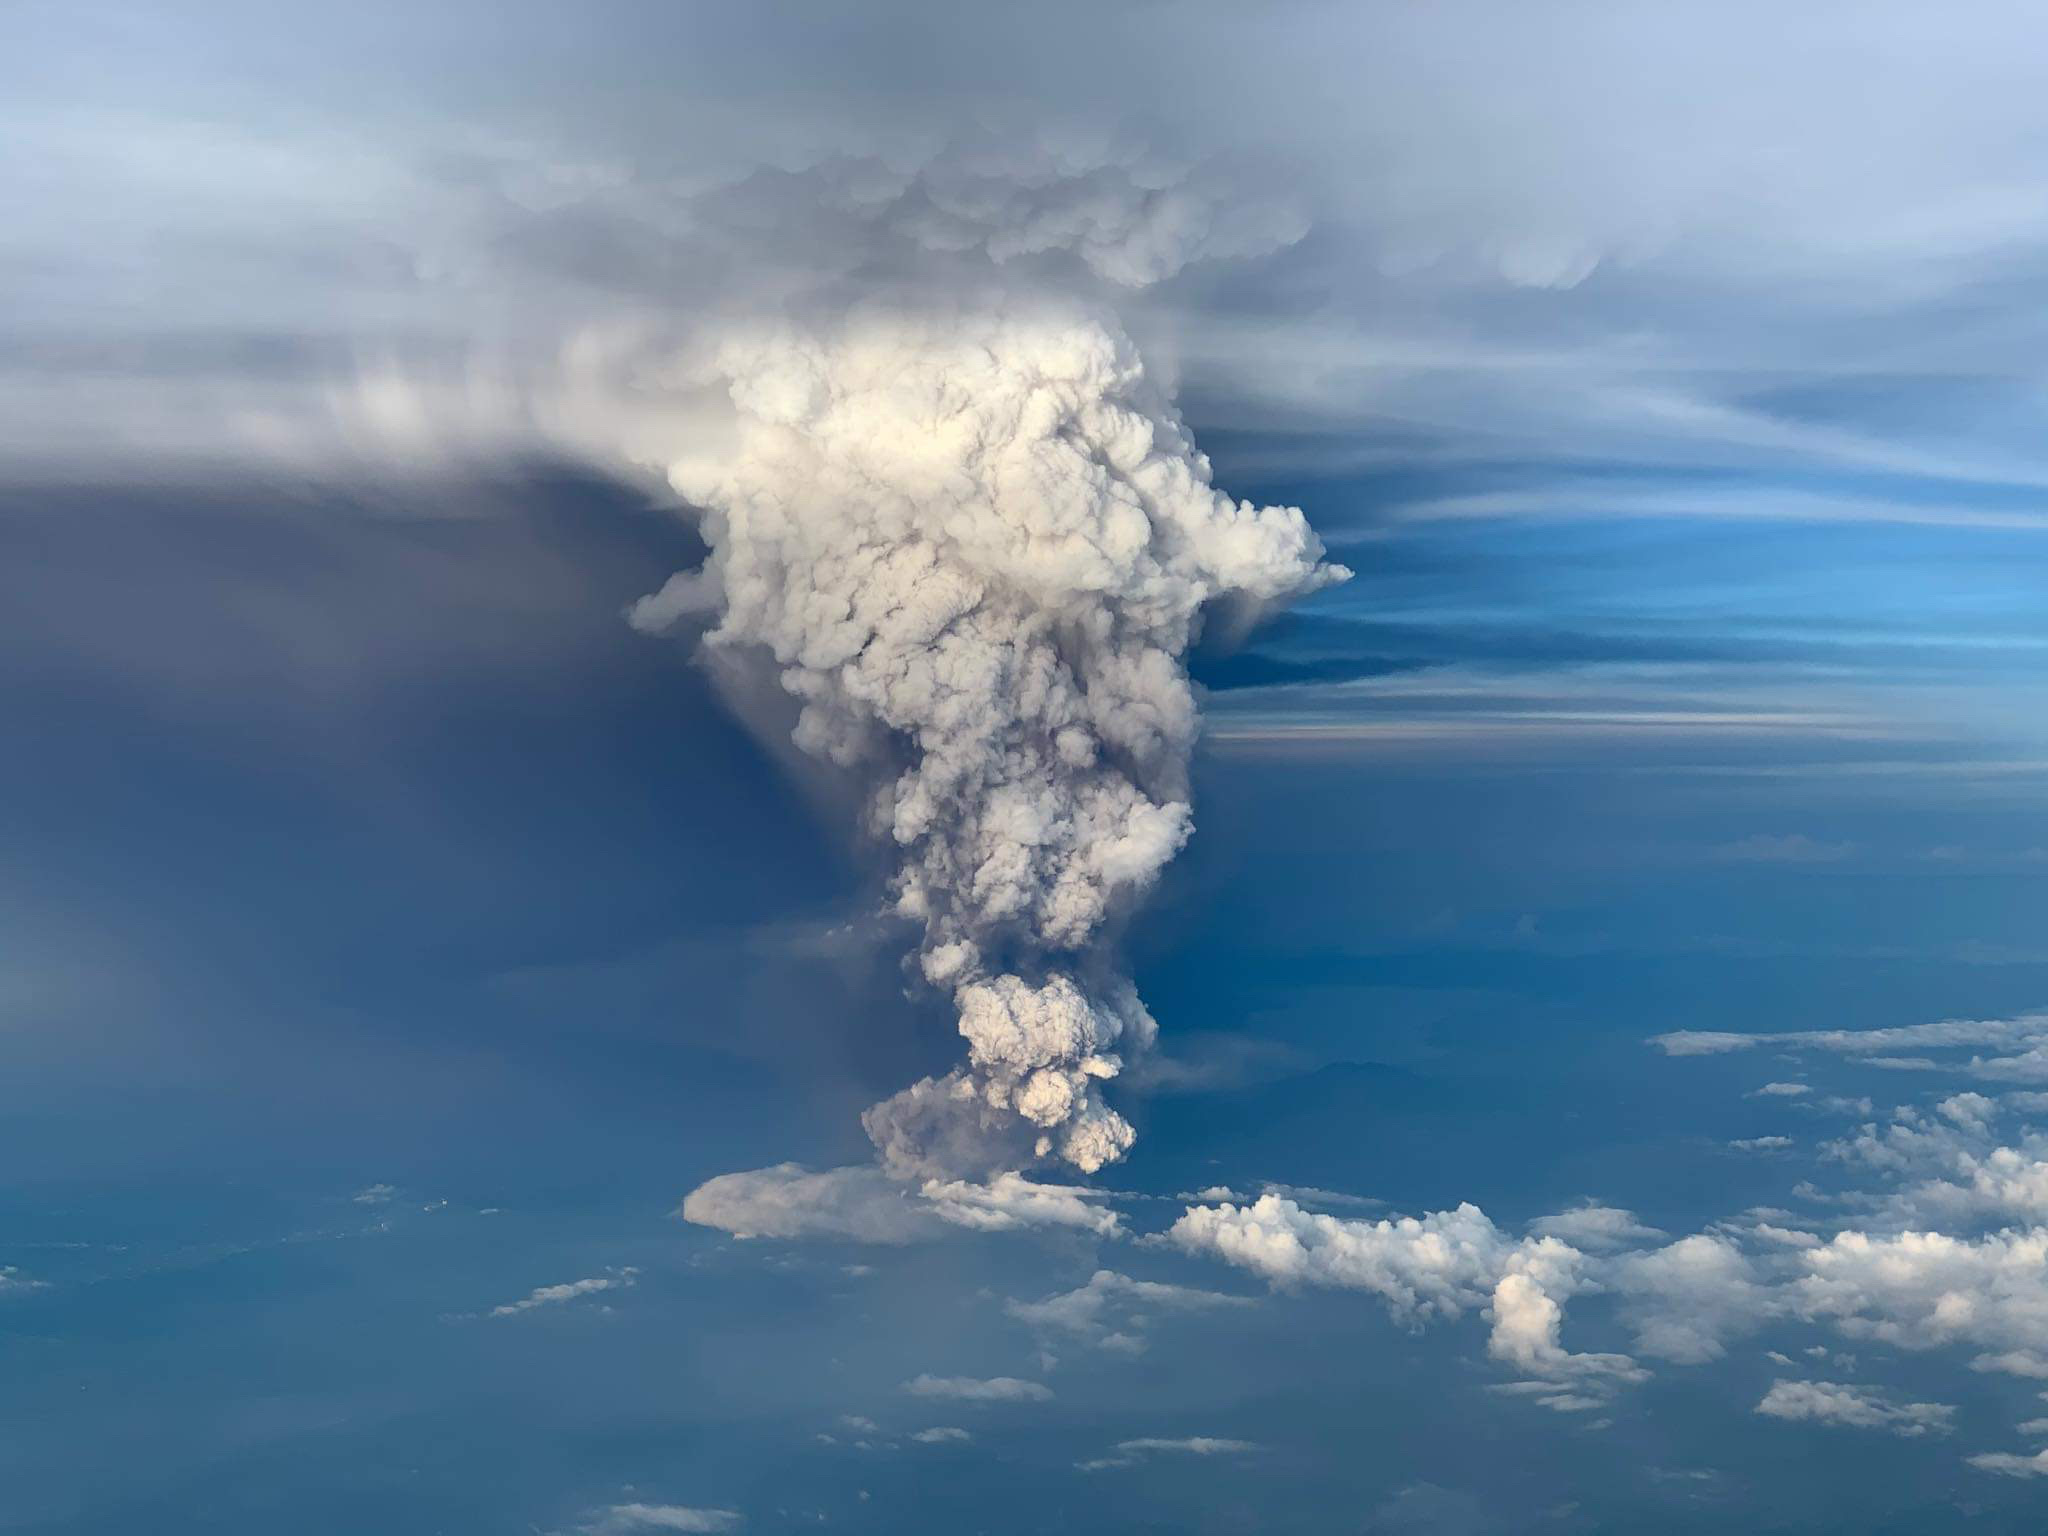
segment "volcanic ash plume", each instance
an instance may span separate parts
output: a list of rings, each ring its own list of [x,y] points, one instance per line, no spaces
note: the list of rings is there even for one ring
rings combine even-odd
[[[1056,311],[925,314],[872,311],[813,330],[776,327],[722,342],[711,365],[736,410],[736,433],[716,459],[671,465],[674,488],[702,510],[711,559],[637,606],[634,622],[655,629],[718,593],[722,615],[707,644],[766,649],[800,707],[797,744],[871,779],[870,831],[894,852],[893,909],[923,925],[922,975],[952,995],[969,1049],[965,1066],[876,1104],[864,1121],[887,1166],[905,1176],[982,1172],[1051,1156],[1090,1172],[1124,1154],[1134,1134],[1099,1089],[1156,1030],[1134,990],[1094,951],[1106,923],[1145,891],[1189,835],[1188,761],[1198,721],[1182,658],[1207,604],[1225,601],[1251,613],[1342,577],[1297,509],[1238,503],[1211,487],[1208,466],[1122,332],[1093,314]]]

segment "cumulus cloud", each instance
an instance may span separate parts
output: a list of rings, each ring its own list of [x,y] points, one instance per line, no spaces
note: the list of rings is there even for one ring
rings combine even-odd
[[[2000,1131],[2005,1105],[1980,1093],[1964,1092],[1948,1096],[1927,1109],[1908,1104],[1895,1109],[1887,1122],[1867,1122],[1823,1147],[1824,1156],[1901,1181],[1875,1208],[1886,1225],[1902,1228],[1954,1229],[2004,1222],[2037,1223],[2048,1218],[2048,1140],[2028,1124]]]
[[[914,1442],[924,1444],[970,1443],[973,1437],[966,1429],[952,1426],[937,1426],[914,1432],[908,1437]]]
[[[903,1390],[913,1396],[931,1399],[945,1399],[976,1403],[1017,1402],[1041,1402],[1051,1400],[1056,1394],[1042,1383],[1012,1377],[978,1378],[937,1376],[922,1374],[903,1383]]]
[[[1154,1313],[1199,1311],[1246,1305],[1249,1299],[1167,1283],[1139,1280],[1109,1269],[1099,1269],[1081,1286],[1031,1302],[1012,1300],[1005,1304],[1008,1315],[1040,1331],[1065,1334],[1095,1348],[1133,1355],[1145,1349],[1145,1335]]]
[[[1489,1354],[1523,1373],[1534,1401],[1554,1411],[1581,1412],[1601,1405],[1614,1386],[1646,1380],[1648,1373],[1626,1355],[1610,1353],[1572,1353],[1561,1346],[1563,1303],[1586,1284],[1584,1256],[1554,1237],[1530,1239],[1508,1255],[1491,1297],[1492,1328],[1488,1346]]]
[[[1418,1218],[1348,1219],[1307,1211],[1281,1196],[1267,1195],[1249,1205],[1190,1206],[1168,1232],[1168,1240],[1188,1251],[1207,1253],[1260,1275],[1278,1287],[1309,1285],[1366,1291],[1379,1297],[1396,1319],[1413,1327],[1483,1308],[1491,1314],[1490,1355],[1542,1383],[1576,1382],[1578,1391],[1552,1391],[1551,1407],[1571,1408],[1618,1383],[1641,1379],[1641,1369],[1625,1356],[1569,1353],[1560,1343],[1564,1302],[1587,1283],[1584,1255],[1553,1235],[1513,1241],[1472,1204]]]
[[[1922,1230],[1887,1235],[1845,1230],[1826,1244],[1797,1255],[1802,1272],[1789,1288],[1789,1303],[1804,1316],[1829,1321],[1843,1332],[1918,1351],[1959,1342],[1979,1349],[1983,1368],[2028,1375],[2032,1361],[2048,1356],[2048,1228],[2000,1231],[1973,1239]]]
[[[2048,1219],[2048,1161],[2030,1151],[2000,1145],[1980,1153],[1958,1152],[1948,1178],[1924,1180],[1901,1189],[1886,1202],[1884,1210],[1898,1219],[1921,1225],[1953,1226],[1989,1221],[2039,1222]]]
[[[1221,1185],[1185,1209],[1163,1240],[1260,1275],[1277,1289],[1317,1286],[1367,1291],[1410,1327],[1481,1311],[1488,1322],[1487,1353],[1519,1378],[1489,1389],[1561,1412],[1591,1412],[1646,1375],[1640,1359],[1696,1366],[1724,1357],[1732,1342],[1764,1328],[1803,1323],[1906,1350],[1956,1349],[1974,1370],[2048,1382],[2048,1227],[2043,1221],[2048,1139],[2012,1118],[2023,1105],[1967,1091],[1895,1110],[1888,1122],[1867,1124],[1821,1149],[1824,1161],[1877,1175],[1891,1190],[1800,1191],[1855,1214],[1811,1230],[1789,1211],[1763,1206],[1670,1242],[1625,1210],[1589,1203],[1531,1222],[1526,1238],[1502,1232],[1478,1207],[1370,1221],[1312,1212],[1276,1194],[1248,1202]],[[1945,1404],[1897,1400],[1874,1388],[1786,1378],[1756,1406],[1760,1414],[1921,1436],[1947,1433],[1953,1410]],[[1564,1347],[1565,1309],[1580,1297],[1596,1297],[1633,1336],[1630,1354],[1576,1353]],[[1988,1451],[1975,1464],[2020,1476],[2036,1475],[2035,1457]],[[1855,1370],[1855,1357],[1815,1343],[1803,1354],[1840,1372]],[[2000,1032],[1972,1025],[1952,1032],[1975,1041]],[[1770,1359],[1789,1367],[1793,1356],[1773,1349]]]
[[[537,1287],[521,1299],[491,1308],[489,1315],[493,1317],[515,1316],[542,1308],[563,1305],[589,1295],[629,1288],[636,1283],[638,1270],[628,1265],[603,1276],[590,1277],[570,1282]]]
[[[1758,1414],[1788,1420],[1807,1421],[1857,1428],[1882,1429],[1904,1437],[1949,1433],[1955,1409],[1949,1405],[1921,1402],[1896,1403],[1873,1389],[1823,1381],[1779,1380],[1775,1381],[1753,1410]]]
[[[1484,1303],[1508,1243],[1481,1210],[1469,1204],[1420,1218],[1346,1219],[1308,1211],[1282,1196],[1266,1195],[1247,1205],[1190,1206],[1171,1228],[1168,1239],[1187,1251],[1209,1253],[1284,1287],[1304,1284],[1369,1291],[1383,1299],[1398,1320],[1409,1323],[1455,1317]]]

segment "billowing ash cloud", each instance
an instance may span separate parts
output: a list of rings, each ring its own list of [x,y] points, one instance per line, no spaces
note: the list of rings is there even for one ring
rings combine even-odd
[[[339,374],[324,354],[259,402],[207,410],[287,458],[316,464],[330,448],[425,465],[538,448],[616,469],[657,470],[699,519],[711,556],[635,604],[630,620],[648,633],[713,614],[705,646],[743,672],[765,659],[799,709],[795,745],[849,774],[865,793],[865,831],[889,854],[893,911],[922,928],[921,976],[956,1006],[967,1061],[872,1108],[865,1121],[886,1169],[897,1177],[957,1182],[1048,1160],[1091,1172],[1125,1153],[1133,1132],[1100,1091],[1156,1025],[1108,952],[1107,935],[1189,837],[1188,763],[1198,718],[1181,658],[1212,612],[1235,625],[1341,576],[1297,508],[1253,506],[1224,495],[1114,306],[1195,263],[1258,255],[1300,239],[1307,222],[1279,179],[1217,162],[1177,163],[1109,133],[957,139],[948,148],[881,155],[857,133],[840,153],[662,165],[542,155],[486,143],[378,168],[380,226],[406,273],[395,326]],[[38,409],[76,418],[77,405],[50,397]],[[164,439],[204,437],[166,420]]]
[[[952,997],[969,1053],[961,1069],[914,1085],[867,1112],[866,1126],[889,1170],[905,1176],[981,1174],[1049,1157],[1090,1173],[1125,1153],[1134,1133],[1100,1094],[1127,1054],[1151,1043],[1156,1024],[1102,951],[1105,928],[1147,890],[1190,833],[1188,764],[1198,719],[1182,657],[1212,608],[1245,618],[1341,577],[1297,508],[1254,506],[1225,496],[1127,335],[1094,306],[1012,295],[907,305],[897,298],[819,320],[738,326],[705,351],[700,373],[730,396],[734,427],[712,450],[669,463],[670,484],[701,513],[711,558],[635,607],[634,623],[653,630],[715,602],[709,648],[771,656],[782,688],[800,703],[796,744],[863,778],[868,833],[891,854],[893,910],[922,926],[921,974]],[[1034,188],[1024,207],[1061,210],[1011,238],[1031,250],[1062,234],[1091,242],[1116,221]],[[1139,259],[1120,238],[1114,276],[1126,282],[1157,274],[1163,259],[1155,239]]]
[[[322,354],[261,400],[206,408],[270,454],[315,465],[331,451],[424,466],[537,450],[662,475],[700,521],[711,557],[633,605],[631,622],[650,633],[713,614],[705,646],[741,673],[765,659],[799,709],[795,745],[849,774],[865,793],[864,830],[889,854],[894,913],[922,927],[921,976],[956,1006],[967,1061],[872,1108],[865,1123],[891,1175],[945,1184],[1051,1160],[1089,1172],[1124,1154],[1133,1132],[1100,1091],[1157,1027],[1108,954],[1107,935],[1189,837],[1188,760],[1198,720],[1182,657],[1212,611],[1237,624],[1341,576],[1297,508],[1252,506],[1225,495],[1115,311],[1118,300],[1200,263],[1272,252],[1302,237],[1306,218],[1277,178],[1214,162],[1178,163],[1110,133],[957,139],[948,147],[883,154],[861,133],[834,153],[659,164],[545,155],[485,142],[377,166],[378,230],[402,256],[404,296],[361,306],[400,317],[344,365]],[[40,410],[78,418],[76,403],[48,397]],[[166,419],[163,439],[205,439]],[[363,255],[368,296],[384,268]]]
[[[429,467],[534,450],[662,474],[700,519],[712,555],[633,607],[634,624],[658,632],[693,614],[716,615],[706,646],[746,667],[765,657],[800,708],[796,745],[850,773],[865,792],[866,831],[889,853],[893,910],[922,928],[921,975],[956,1006],[967,1061],[874,1107],[866,1124],[889,1173],[948,1182],[1052,1160],[1089,1172],[1124,1154],[1133,1132],[1100,1091],[1156,1026],[1109,956],[1106,936],[1189,837],[1188,759],[1198,720],[1181,657],[1212,610],[1236,623],[1339,577],[1298,509],[1247,505],[1223,494],[1114,306],[1194,264],[1270,253],[1302,238],[1305,210],[1269,167],[1163,155],[1110,129],[904,138],[877,125],[783,152],[767,140],[635,155],[543,149],[455,131],[408,156],[358,148],[365,212],[330,210],[307,173],[325,259],[352,274],[348,311],[390,317],[371,335],[303,349],[279,382],[221,397],[149,383],[150,411],[129,432],[153,467],[211,449],[315,466],[337,455]],[[0,437],[0,457],[65,441],[99,375],[90,355],[57,388],[38,378]],[[148,184],[146,230],[215,239],[152,153],[79,148],[109,185]],[[271,258],[281,272],[302,260],[297,227]],[[328,222],[377,237],[325,250]]]

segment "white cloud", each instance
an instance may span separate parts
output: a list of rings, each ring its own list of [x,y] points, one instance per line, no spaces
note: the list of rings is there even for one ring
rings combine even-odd
[[[1008,1231],[1034,1227],[1067,1227],[1107,1236],[1118,1231],[1118,1217],[1106,1207],[1103,1192],[1070,1185],[1038,1183],[1011,1171],[984,1182],[926,1180],[921,1186],[904,1183],[867,1164],[813,1171],[791,1162],[766,1168],[716,1176],[689,1193],[680,1208],[683,1219],[745,1238],[836,1238],[868,1243],[898,1244],[935,1239],[955,1230]]]
[[[1536,1220],[1530,1224],[1530,1230],[1539,1235],[1554,1236],[1581,1248],[1610,1249],[1656,1240],[1666,1235],[1660,1230],[1641,1223],[1632,1212],[1619,1208],[1588,1203]]]
[[[1983,1146],[1982,1135],[1944,1115],[1931,1116],[1911,1105],[1897,1107],[1884,1125],[1868,1121],[1849,1134],[1825,1144],[1821,1150],[1830,1159],[1857,1164],[1888,1174],[1952,1172],[1973,1149]]]
[[[690,1192],[681,1205],[681,1216],[691,1223],[721,1229],[741,1238],[837,1237],[872,1243],[902,1243],[932,1237],[939,1229],[935,1215],[908,1189],[869,1166],[853,1166],[814,1172],[792,1162],[714,1177]]]
[[[1693,1056],[1765,1048],[1789,1051],[1814,1050],[1863,1058],[1864,1064],[1902,1070],[1948,1070],[1993,1081],[2048,1081],[2048,1013],[2027,1013],[2004,1019],[1949,1019],[1914,1025],[1856,1030],[1829,1029],[1760,1034],[1702,1031],[1678,1031],[1652,1037],[1650,1042],[1673,1056]],[[1946,1063],[1925,1055],[1899,1055],[1903,1051],[1959,1051],[1989,1049],[1999,1053]]]
[[[1261,1448],[1255,1443],[1236,1439],[1197,1436],[1193,1437],[1139,1437],[1118,1442],[1110,1455],[1077,1463],[1078,1470],[1095,1471],[1129,1466],[1144,1458],[1157,1455],[1184,1455],[1197,1457],[1232,1456],[1255,1452]]]
[[[1248,1304],[1245,1298],[1160,1282],[1138,1280],[1109,1269],[1099,1269],[1082,1286],[1032,1302],[1010,1300],[1004,1307],[1009,1315],[1035,1329],[1065,1333],[1096,1347],[1124,1353],[1138,1353],[1144,1346],[1144,1336],[1153,1313],[1197,1311]]]
[[[1800,1229],[1787,1228],[1766,1222],[1758,1221],[1740,1229],[1755,1239],[1783,1247],[1806,1248],[1818,1246],[1823,1240],[1819,1235]]]
[[[2020,1478],[2028,1478],[2048,1476],[2048,1448],[2028,1455],[2005,1453],[1979,1453],[1966,1458],[1969,1464],[1983,1470]]]
[[[1645,1376],[1636,1356],[1694,1365],[1721,1357],[1732,1341],[1767,1324],[1799,1320],[1909,1350],[1961,1347],[1975,1370],[2048,1380],[2048,1141],[2022,1126],[2012,1147],[1994,1144],[2014,1104],[1966,1091],[1896,1112],[1822,1148],[1827,1161],[1873,1173],[1897,1186],[1888,1194],[1853,1188],[1833,1195],[1802,1182],[1799,1194],[1863,1215],[1862,1228],[1812,1231],[1789,1211],[1759,1206],[1699,1234],[1644,1248],[1662,1236],[1623,1209],[1587,1204],[1531,1223],[1531,1236],[1516,1242],[1472,1205],[1419,1218],[1350,1219],[1310,1212],[1277,1195],[1189,1206],[1165,1240],[1258,1274],[1278,1288],[1306,1285],[1357,1289],[1379,1296],[1398,1319],[1415,1324],[1482,1310],[1491,1324],[1487,1353],[1522,1377],[1490,1389],[1566,1413],[1603,1408],[1619,1387]],[[1870,1387],[1786,1380],[1757,1407],[1766,1416],[1871,1427],[1909,1436],[1945,1433],[1952,1411],[1946,1404],[1897,1401]],[[1587,1293],[1612,1296],[1618,1320],[1633,1330],[1633,1355],[1574,1354],[1562,1346],[1565,1304]],[[2012,1034],[2011,1023],[1966,1023],[1919,1035],[1969,1043]],[[1854,1357],[1817,1344],[1804,1352],[1839,1373],[1856,1369]],[[2032,1476],[2032,1460],[1988,1452],[1981,1465]],[[1940,1229],[1986,1221],[2022,1223],[1986,1233]]]
[[[982,1183],[928,1180],[919,1191],[940,1219],[956,1226],[988,1231],[1004,1231],[1032,1227],[1067,1227],[1107,1237],[1119,1232],[1119,1217],[1102,1203],[1108,1198],[1102,1191],[1075,1185],[1034,1182],[1015,1172],[1003,1172]]]
[[[1054,1398],[1053,1391],[1041,1383],[1011,1377],[979,1378],[955,1377],[945,1378],[922,1374],[902,1384],[904,1391],[916,1397],[980,1403],[1007,1402],[1044,1402]]]
[[[1972,1369],[2048,1381],[2048,1354],[2026,1349],[2013,1349],[1979,1355],[1971,1363]]]
[[[0,1295],[47,1288],[47,1282],[26,1277],[14,1266],[0,1265]]]
[[[1488,1353],[1552,1390],[1535,1394],[1537,1402],[1556,1411],[1576,1412],[1600,1405],[1615,1386],[1644,1380],[1648,1374],[1626,1355],[1568,1352],[1560,1344],[1564,1302],[1585,1284],[1583,1255],[1555,1237],[1543,1237],[1525,1242],[1507,1256],[1491,1297],[1492,1328]]]
[[[1999,1102],[1974,1092],[1962,1092],[1939,1101],[1935,1107],[1937,1114],[1964,1130],[1981,1135],[1989,1135],[1992,1123],[1999,1113]]]
[[[1207,1253],[1261,1275],[1277,1286],[1311,1285],[1365,1291],[1380,1297],[1398,1321],[1414,1325],[1486,1307],[1492,1319],[1488,1353],[1521,1373],[1547,1383],[1574,1382],[1577,1390],[1547,1405],[1555,1407],[1644,1375],[1626,1355],[1573,1354],[1561,1347],[1562,1304],[1585,1284],[1584,1255],[1552,1235],[1510,1240],[1474,1205],[1417,1218],[1347,1219],[1307,1211],[1280,1196],[1266,1195],[1250,1205],[1191,1206],[1172,1227],[1167,1239],[1190,1252]]]
[[[638,1269],[628,1266],[603,1276],[585,1278],[571,1282],[538,1287],[519,1300],[493,1307],[488,1315],[494,1317],[514,1316],[541,1308],[566,1304],[584,1296],[632,1287],[637,1281]]]
[[[1828,1243],[1795,1256],[1801,1272],[1789,1289],[1788,1301],[1801,1315],[1830,1322],[1846,1333],[1918,1351],[1955,1343],[1977,1347],[1982,1368],[2030,1375],[2033,1362],[2048,1354],[2048,1227],[2021,1231],[2007,1230],[1972,1239],[1916,1230],[1887,1236],[1847,1230]]]
[[[1832,1195],[1802,1183],[1804,1196],[1863,1214],[1868,1230],[1810,1231],[1789,1211],[1759,1206],[1701,1233],[1646,1248],[1662,1236],[1619,1208],[1587,1204],[1531,1223],[1531,1235],[1517,1242],[1471,1205],[1418,1218],[1351,1219],[1311,1212],[1277,1195],[1189,1206],[1164,1239],[1255,1273],[1279,1288],[1308,1285],[1361,1290],[1380,1297],[1396,1317],[1413,1325],[1482,1310],[1489,1322],[1488,1354],[1522,1378],[1490,1389],[1558,1411],[1585,1413],[1605,1406],[1619,1388],[1646,1375],[1637,1356],[1690,1365],[1719,1359],[1732,1341],[1767,1324],[1799,1320],[1909,1350],[1961,1347],[1975,1370],[2048,1380],[2048,1140],[2023,1127],[2016,1146],[1994,1145],[2012,1104],[1968,1091],[1895,1111],[1889,1123],[1866,1125],[1823,1149],[1826,1159],[1896,1182],[1890,1195],[1855,1188]],[[1944,1433],[1952,1413],[1946,1404],[1897,1401],[1870,1387],[1786,1380],[1757,1407],[1766,1416],[1872,1427],[1907,1436]],[[1633,1331],[1633,1354],[1572,1353],[1562,1345],[1565,1305],[1583,1294],[1612,1296],[1617,1319]],[[1804,1352],[1836,1373],[1856,1370],[1854,1357],[1817,1344]],[[2025,1225],[1974,1234],[1936,1229],[1962,1222],[2018,1220]],[[2032,1475],[2031,1459],[1987,1453],[1990,1468]],[[1967,1040],[1998,1032],[1969,1024],[1947,1033]]]
[[[1290,1200],[1306,1208],[1329,1207],[1356,1209],[1383,1207],[1387,1202],[1377,1198],[1315,1186],[1295,1185],[1268,1181],[1260,1185],[1261,1193],[1277,1195]],[[1239,1199],[1225,1192],[1221,1199]]]
[[[1767,1135],[1755,1137],[1731,1140],[1727,1144],[1730,1148],[1741,1151],[1777,1151],[1789,1148],[1795,1144],[1794,1139],[1783,1135]]]
[[[368,1186],[354,1194],[351,1198],[356,1203],[366,1205],[381,1205],[389,1202],[395,1194],[395,1187],[389,1184],[379,1183]]]
[[[1904,1437],[1949,1433],[1955,1410],[1952,1406],[1921,1402],[1894,1403],[1873,1389],[1822,1381],[1780,1380],[1776,1380],[1753,1411],[1759,1414],[1789,1420],[1811,1421],[1848,1427],[1882,1429]]]
[[[2028,1126],[2017,1127],[2019,1145],[2002,1145],[1996,1140],[2003,1104],[1980,1094],[1966,1091],[1940,1100],[1930,1112],[1907,1104],[1896,1109],[1887,1123],[1867,1122],[1848,1135],[1824,1145],[1825,1156],[1901,1179],[1913,1178],[1883,1200],[1878,1211],[1888,1224],[1899,1227],[1938,1230],[1996,1222],[2033,1224],[2048,1219],[2048,1139]]]
[[[742,1516],[731,1510],[633,1502],[609,1506],[597,1512],[591,1522],[577,1528],[586,1536],[624,1536],[637,1532],[670,1532],[695,1533],[699,1536],[735,1530],[742,1524]]]
[[[937,1426],[914,1432],[909,1437],[913,1442],[925,1444],[970,1443],[974,1437],[963,1428],[948,1426]]]
[[[1654,1251],[1629,1255],[1616,1262],[1613,1283],[1623,1298],[1622,1313],[1634,1329],[1636,1347],[1641,1353],[1682,1364],[1696,1364],[1721,1357],[1729,1339],[1749,1330],[1773,1313],[1777,1304],[1747,1256],[1727,1237],[1698,1233]]]
[[[2048,1161],[2002,1145],[1980,1155],[1959,1154],[1951,1178],[1924,1181],[1900,1190],[1886,1208],[1919,1225],[1951,1225],[1989,1220],[2037,1223],[2048,1219]]]
[[[1420,1218],[1346,1219],[1307,1211],[1283,1197],[1266,1195],[1249,1205],[1190,1206],[1172,1227],[1168,1239],[1187,1251],[1212,1254],[1281,1286],[1304,1284],[1369,1291],[1379,1296],[1402,1322],[1454,1317],[1485,1303],[1511,1245],[1478,1207],[1467,1204]]]
[[[1775,1081],[1765,1083],[1750,1093],[1748,1097],[1797,1097],[1806,1095],[1812,1092],[1811,1086],[1803,1083]]]

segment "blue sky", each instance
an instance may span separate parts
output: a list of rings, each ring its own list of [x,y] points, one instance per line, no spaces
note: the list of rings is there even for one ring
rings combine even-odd
[[[13,227],[0,241],[0,690],[14,727],[1,758],[0,1531],[1200,1531],[1493,1533],[2034,1531],[2048,1464],[2048,769],[2042,416],[2039,18],[2024,9],[1633,7],[1137,7],[1039,16],[607,5],[580,11],[369,8],[288,28],[262,8],[27,7],[4,95]],[[1226,590],[1185,656],[1205,725],[1186,762],[1195,833],[1078,942],[968,922],[982,964],[1112,997],[1126,975],[1160,1026],[1098,1089],[1136,1139],[1096,1170],[999,1140],[959,1165],[893,1163],[862,1112],[962,1064],[963,1011],[917,922],[889,915],[892,848],[861,830],[872,760],[806,757],[778,674],[705,633],[745,603],[741,512],[802,458],[760,424],[833,392],[870,413],[802,485],[928,507],[938,430],[856,368],[922,380],[957,364],[959,335],[999,365],[955,412],[994,420],[1008,354],[1059,378],[1067,342],[1114,335],[1153,383],[1103,385],[1114,422],[1176,407],[1219,488],[1256,508],[1299,507],[1350,581],[1294,594],[1247,632]],[[1061,500],[1054,469],[989,501],[1004,529]],[[692,571],[665,628],[627,610]],[[1172,753],[1129,770],[1146,794],[1172,795]],[[1038,584],[1001,566],[976,614]]]

